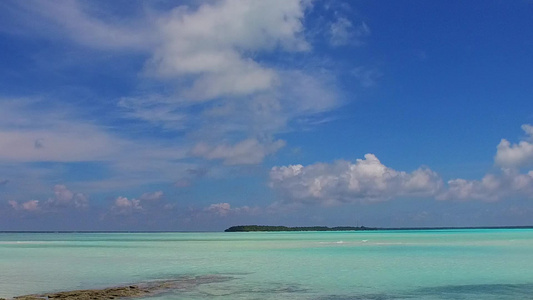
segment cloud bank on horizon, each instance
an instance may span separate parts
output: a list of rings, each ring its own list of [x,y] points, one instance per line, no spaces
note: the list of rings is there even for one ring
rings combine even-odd
[[[527,2],[487,4],[487,16],[472,16],[474,5],[438,1],[439,13],[425,2],[410,6],[387,1],[380,3],[314,0],[247,1],[243,0],[158,2],[56,1],[30,0],[0,2],[0,59],[4,66],[0,72],[0,227],[13,230],[52,229],[128,229],[185,230],[218,229],[238,223],[262,223],[350,225],[354,213],[369,225],[382,226],[525,225],[533,214],[533,109],[528,71],[533,67],[525,49],[533,50],[523,26],[533,25],[527,14],[533,7]],[[516,135],[520,126],[524,133],[515,144],[505,138]],[[431,24],[422,17],[436,17]],[[408,9],[416,6],[424,15]]]

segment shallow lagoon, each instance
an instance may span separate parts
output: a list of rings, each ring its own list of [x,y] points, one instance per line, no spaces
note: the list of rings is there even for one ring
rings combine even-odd
[[[371,299],[531,299],[533,294],[533,229],[478,229],[470,230],[327,232],[181,233],[0,233],[0,297],[11,297],[24,294],[106,287],[156,280],[164,280],[195,276],[219,276],[225,280],[208,283],[202,282],[152,298],[159,299],[313,299],[327,300]]]

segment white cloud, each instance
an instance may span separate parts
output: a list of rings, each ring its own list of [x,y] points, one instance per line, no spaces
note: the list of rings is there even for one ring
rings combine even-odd
[[[8,8],[23,18],[13,25],[12,32],[19,32],[23,29],[29,30],[36,34],[51,35],[55,32],[59,33],[56,37],[65,36],[82,45],[99,49],[113,50],[120,49],[144,49],[149,45],[155,43],[155,36],[151,33],[153,28],[149,18],[126,19],[115,16],[103,19],[106,14],[101,8],[92,7],[90,2],[72,0],[60,1],[30,0],[28,1],[16,1]],[[98,14],[100,18],[92,16]]]
[[[51,211],[66,210],[73,208],[78,209],[83,209],[88,207],[88,200],[87,196],[81,193],[76,193],[71,191],[64,185],[54,185],[53,190],[54,196],[45,201],[33,200],[22,202],[12,200],[8,202],[11,207],[16,210],[34,211],[51,212]]]
[[[261,162],[264,158],[266,156],[277,151],[286,144],[283,140],[259,142],[257,139],[246,139],[234,145],[228,145],[224,144],[213,147],[202,143],[196,145],[191,151],[192,155],[209,159],[219,159],[223,160],[225,164],[231,165],[242,164],[256,164]]]
[[[256,136],[272,136],[286,130],[292,120],[326,112],[338,107],[340,103],[335,87],[335,78],[323,70],[299,70],[284,66],[268,65],[257,58],[260,54],[275,51],[293,52],[310,50],[310,46],[304,38],[303,18],[310,3],[298,0],[270,2],[229,0],[203,4],[196,8],[180,6],[168,12],[154,12],[151,17],[154,21],[154,34],[159,36],[159,42],[148,51],[151,56],[146,65],[148,73],[177,88],[175,92],[167,95],[150,95],[122,98],[118,104],[123,110],[125,117],[145,121],[165,129],[187,132],[196,146],[190,153],[209,159],[221,159],[227,164],[242,164],[258,163],[266,156],[281,148],[278,141],[273,151],[263,147],[256,154],[230,157],[227,150],[234,146],[238,150],[244,151],[244,147],[257,148]]]
[[[144,73],[159,80],[158,94],[148,88],[143,96],[122,97],[117,102],[121,117],[144,122],[149,125],[188,133],[184,137],[164,146],[111,134],[109,130],[77,119],[68,113],[60,114],[58,118],[43,118],[38,113],[26,114],[30,118],[16,121],[28,126],[0,127],[0,160],[26,162],[51,161],[71,162],[88,161],[110,161],[117,174],[144,167],[158,172],[157,178],[170,177],[179,178],[173,166],[175,161],[191,154],[210,160],[218,159],[229,165],[258,163],[284,146],[285,142],[275,139],[275,135],[290,128],[294,120],[301,120],[338,108],[340,103],[335,87],[335,77],[320,68],[301,70],[288,65],[278,65],[261,61],[261,55],[267,53],[285,54],[312,50],[305,38],[304,20],[306,11],[311,7],[310,2],[298,0],[254,1],[229,0],[182,5],[168,10],[160,10],[150,4],[142,5],[133,4],[134,10],[124,14],[107,11],[99,5],[78,1],[55,2],[35,0],[15,5],[19,15],[35,21],[39,28],[47,28],[40,34],[53,38],[66,38],[86,47],[123,53],[143,53],[146,59]],[[167,152],[164,156],[153,160],[155,152]],[[30,116],[37,116],[41,124]]]
[[[148,122],[166,129],[177,130],[183,130],[186,126],[189,117],[184,113],[180,112],[180,107],[179,103],[174,103],[171,99],[156,95],[152,95],[145,97],[124,97],[118,102],[118,106],[123,110],[124,117],[132,119],[136,119]]]
[[[147,201],[157,201],[161,199],[164,195],[165,194],[161,191],[155,191],[157,192],[145,193],[140,196],[140,200]]]
[[[475,180],[455,179],[448,181],[448,189],[436,198],[440,200],[469,200],[496,201],[512,197],[518,197],[533,198],[533,171],[530,171],[526,174],[521,174],[514,170],[506,169],[500,175],[489,174],[485,175],[481,181]]]
[[[525,174],[520,173],[520,169],[532,164],[533,162],[533,145],[527,141],[523,140],[516,144],[512,144],[503,138],[497,147],[497,152],[495,156],[495,164],[501,167],[500,172],[495,174],[487,174],[480,180],[475,180],[455,179],[448,181],[448,189],[436,198],[440,200],[469,200],[496,201],[513,197],[518,197],[533,198],[533,171],[530,171]],[[521,128],[529,135],[529,139],[533,139],[533,126],[525,123]]]
[[[184,176],[187,169],[196,168],[195,164],[180,162],[187,157],[188,146],[172,142],[165,142],[150,138],[140,138],[134,135],[118,135],[112,128],[96,125],[80,116],[84,112],[77,112],[72,107],[65,105],[56,106],[43,100],[33,99],[0,99],[2,106],[0,113],[0,165],[4,176],[9,177],[15,185],[31,180],[33,186],[40,184],[38,181],[43,178],[52,178],[56,176],[64,176],[64,168],[54,167],[45,168],[32,162],[51,162],[55,166],[72,163],[88,163],[106,173],[100,178],[77,183],[77,187],[83,186],[84,190],[97,189],[101,191],[154,182],[171,181]]]
[[[180,178],[182,179],[179,179],[175,182],[174,182],[173,186],[179,188],[184,188],[192,186],[192,181],[190,179],[184,178]]]
[[[215,203],[217,204],[212,204],[208,207],[204,209],[204,211],[215,214],[219,216],[226,216],[230,214],[238,215],[241,214],[254,214],[258,212],[259,208],[256,207],[254,208],[247,206],[237,207],[232,209],[230,203]]]
[[[529,135],[529,139],[532,140],[533,138],[533,126],[529,124],[523,124],[521,127],[526,134]]]
[[[231,208],[231,207],[229,203],[220,203],[216,204],[212,204],[204,210],[211,212],[221,216],[226,216],[229,212]]]
[[[141,201],[138,199],[132,199],[130,200],[126,197],[125,197],[120,196],[115,199],[113,207],[110,209],[114,212],[120,214],[129,214],[136,211],[140,211],[144,209],[141,205]]]
[[[351,74],[360,82],[361,86],[366,88],[375,86],[377,82],[377,81],[383,74],[378,70],[379,69],[362,67],[360,67],[362,66],[354,68],[351,72]]]
[[[119,196],[114,200],[113,204],[110,209],[109,213],[116,215],[129,215],[140,212],[145,213],[155,210],[156,211],[167,210],[174,205],[170,203],[165,203],[159,200],[164,199],[164,193],[161,191],[156,191],[154,192],[143,193],[140,197],[128,199],[128,198],[123,196]]]
[[[37,200],[32,200],[22,203],[22,208],[25,210],[31,211],[35,211],[39,209],[39,205],[38,207],[39,201]]]
[[[301,35],[303,28],[301,20],[306,7],[299,0],[262,2],[254,1],[227,0],[202,5],[195,10],[182,6],[175,8],[167,15],[160,18],[157,23],[161,36],[161,41],[148,65],[154,74],[164,77],[194,76],[191,88],[184,94],[190,98],[198,100],[207,100],[223,96],[239,96],[267,90],[275,85],[277,76],[275,71],[256,62],[250,54],[256,51],[271,51],[279,47],[289,51],[307,50],[308,46]]]
[[[287,51],[304,51],[310,48],[304,38],[302,21],[309,2],[298,0],[248,1],[236,0],[225,0],[201,4],[197,7],[178,6],[168,11],[159,11],[147,5],[138,9],[137,13],[129,17],[102,13],[102,8],[92,7],[90,3],[78,1],[65,1],[61,2],[34,0],[15,5],[15,12],[33,21],[20,23],[38,23],[40,28],[50,28],[44,32],[50,35],[66,36],[81,45],[106,50],[132,50],[147,53],[152,56],[146,65],[149,73],[164,78],[186,77],[188,82],[184,95],[193,100],[208,100],[222,96],[240,96],[270,89],[277,83],[277,73],[274,69],[264,66],[255,60],[255,52],[282,50]],[[38,28],[29,28],[38,33]]]
[[[0,113],[0,161],[15,162],[50,161],[57,161],[66,162],[96,160],[107,160],[120,152],[120,148],[124,145],[124,141],[118,139],[107,133],[101,128],[88,122],[77,120],[72,110],[67,106],[57,107],[49,105],[44,108],[38,105],[44,105],[43,101],[32,99],[0,99],[2,106]]]
[[[88,201],[87,196],[81,193],[75,193],[71,191],[64,185],[55,185],[53,189],[55,197],[48,199],[47,204],[53,206],[72,206],[78,208],[84,208],[88,206]]]
[[[362,44],[361,38],[365,37],[370,35],[370,29],[366,23],[362,22],[358,25],[354,26],[351,21],[344,17],[338,17],[335,22],[331,22],[329,29],[330,43],[334,46],[340,46],[352,44],[358,46]]]
[[[18,203],[17,201],[10,200],[12,201],[8,201],[8,203],[12,208],[16,210],[33,211],[38,211],[40,210],[39,201],[37,200],[30,200],[22,203]]]
[[[372,154],[366,154],[364,159],[359,159],[354,163],[346,161],[337,161],[331,164],[319,163],[307,166],[293,165],[278,167],[273,167],[270,173],[271,187],[280,193],[286,203],[313,203],[325,205],[332,205],[342,203],[347,203],[388,200],[395,197],[409,196],[416,197],[426,197],[435,195],[442,189],[442,181],[436,173],[426,168],[421,168],[409,173],[392,169],[385,166]]]
[[[497,148],[497,152],[495,158],[495,163],[499,166],[503,168],[520,168],[528,166],[533,164],[533,144],[525,140],[521,141],[517,144],[511,144],[507,139],[502,139]],[[522,125],[522,129],[528,134],[530,139],[533,139],[533,126],[527,124]]]
[[[112,139],[108,136],[89,127],[80,126],[77,128],[65,128],[54,131],[50,130],[40,130],[38,129],[25,131],[5,130],[0,129],[0,160],[15,161],[73,161],[96,160],[108,159],[110,155],[114,154]]]

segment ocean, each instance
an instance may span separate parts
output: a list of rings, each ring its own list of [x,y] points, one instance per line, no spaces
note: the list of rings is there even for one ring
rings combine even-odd
[[[188,285],[147,299],[302,299],[325,300],[374,299],[533,299],[533,229],[463,229],[459,230],[414,230],[338,232],[270,232],[228,233],[220,232],[198,233],[0,233],[0,298],[9,298],[19,295],[70,290],[100,288],[169,279],[187,279]]]

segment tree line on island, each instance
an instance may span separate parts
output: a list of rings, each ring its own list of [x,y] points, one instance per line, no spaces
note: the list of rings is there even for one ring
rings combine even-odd
[[[303,227],[272,226],[252,225],[241,225],[239,226],[233,226],[225,230],[225,232],[245,232],[268,231],[355,231],[372,230],[376,230],[376,228],[371,228],[363,226],[355,227],[348,226],[336,227],[319,226]]]
[[[357,227],[349,226],[330,227],[324,226],[296,227],[278,226],[253,225],[241,225],[237,226],[233,226],[225,230],[225,232],[258,232],[265,231],[263,232],[272,231],[272,232],[279,231],[361,231],[384,230],[400,230],[398,231],[407,230],[452,230],[475,229],[533,229],[533,226],[489,226],[467,227],[393,227],[383,228],[375,227],[355,226]]]

